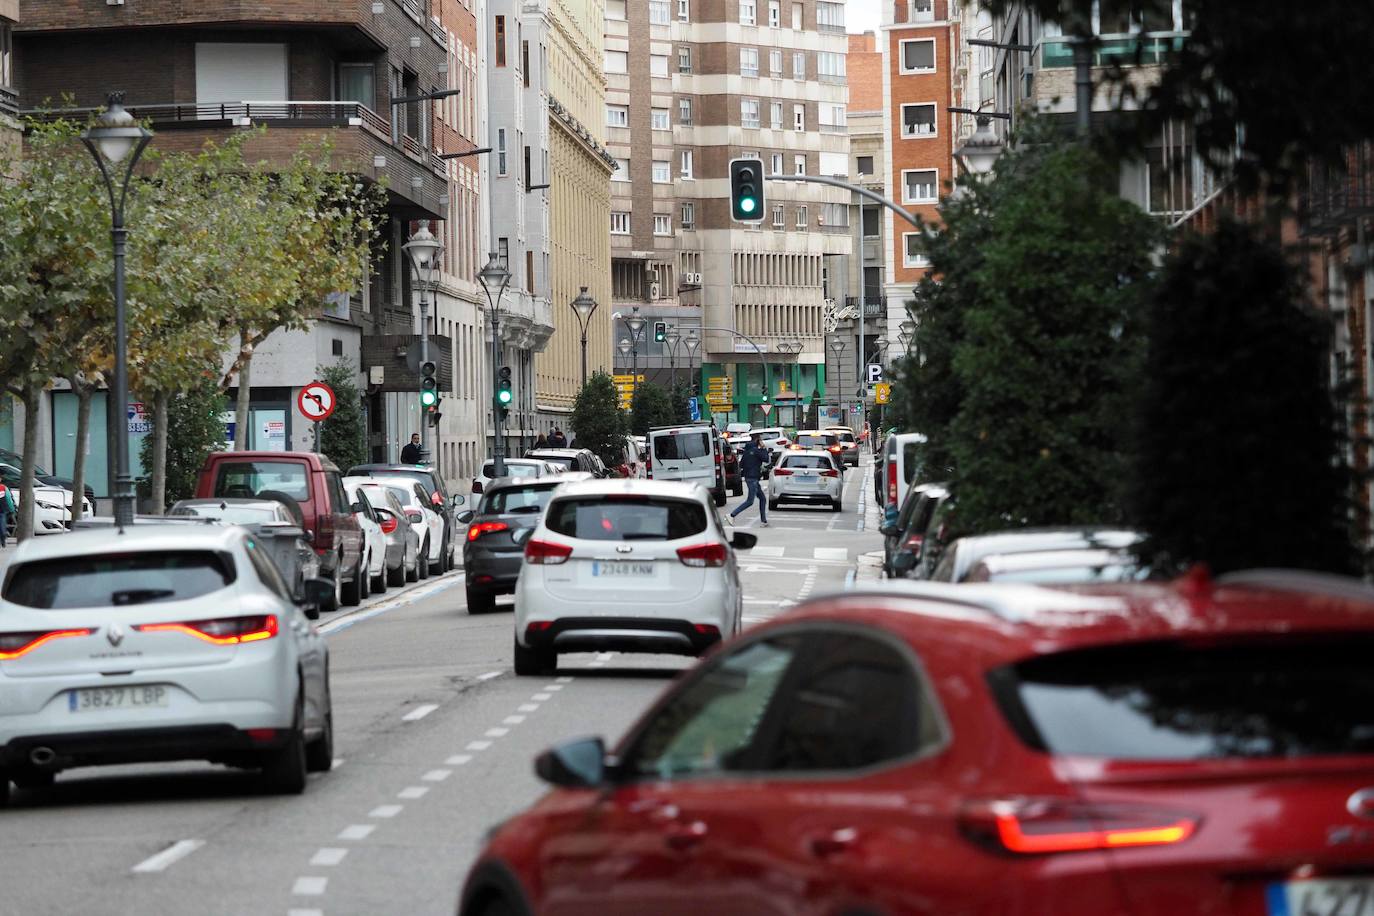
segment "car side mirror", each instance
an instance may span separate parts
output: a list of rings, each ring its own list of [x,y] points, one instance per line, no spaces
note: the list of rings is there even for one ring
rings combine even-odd
[[[334,581],[317,577],[305,579],[304,584],[305,599],[308,618],[310,614],[310,610],[314,610],[314,616],[310,619],[319,619],[319,607],[333,601],[335,590]]]
[[[753,548],[757,544],[758,536],[754,534],[745,532],[735,532],[731,538],[731,544],[735,549],[746,550]]]
[[[471,510],[465,510],[456,514],[456,520],[461,524],[469,524],[475,516],[475,512]]]
[[[310,604],[306,604],[302,606],[302,610],[307,619],[314,621],[320,619],[321,613],[318,605]]]
[[[912,551],[903,550],[896,554],[892,561],[892,565],[895,570],[900,573],[908,572],[915,567],[917,559],[916,555]]]
[[[412,523],[416,524],[420,524],[424,522],[424,516],[422,512],[418,511],[407,511],[406,514],[407,519]]]
[[[895,537],[899,533],[897,529],[894,525],[884,525],[879,528],[879,533],[887,537]]]
[[[361,515],[366,514],[364,504],[360,501],[355,501],[352,505],[350,510],[352,513]]]
[[[551,785],[570,788],[594,788],[603,784],[607,778],[606,756],[604,743],[600,736],[573,740],[558,745],[540,754],[536,759],[534,768],[537,776]]]
[[[512,541],[517,545],[523,546],[532,536],[534,532],[534,527],[518,528],[511,535]]]
[[[456,494],[451,499],[451,504],[454,508],[466,504],[466,496],[461,494]]]

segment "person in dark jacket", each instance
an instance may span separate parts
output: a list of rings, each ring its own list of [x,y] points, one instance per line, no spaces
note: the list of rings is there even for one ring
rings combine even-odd
[[[541,449],[549,447],[549,442],[545,434],[541,432],[536,439],[534,446],[535,449]]]
[[[739,459],[740,474],[747,489],[747,499],[728,516],[731,526],[734,518],[751,506],[757,498],[762,527],[768,527],[766,501],[760,483],[760,479],[769,462],[770,454],[767,448],[762,445],[761,435],[756,433],[751,436],[749,444],[744,447]]]
[[[567,439],[559,428],[555,427],[549,437],[548,442],[549,447],[558,448],[562,448],[567,447]]]
[[[412,435],[410,443],[405,446],[401,451],[400,460],[402,464],[420,464],[421,458],[420,434],[416,433]]]

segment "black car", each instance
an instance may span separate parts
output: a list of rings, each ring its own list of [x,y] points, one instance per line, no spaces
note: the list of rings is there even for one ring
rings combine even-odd
[[[488,483],[476,510],[457,513],[458,521],[468,524],[468,533],[463,546],[467,607],[470,615],[494,611],[496,596],[514,593],[523,560],[524,542],[538,524],[555,488],[568,481],[592,479],[592,475],[581,471],[540,478],[498,478]]]
[[[23,458],[20,454],[4,449],[0,449],[0,470],[3,470],[3,482],[8,486],[17,487],[21,478]],[[71,491],[73,483],[72,479],[49,474],[42,466],[35,465],[34,470],[35,479],[37,483],[60,487]],[[83,489],[86,497],[95,505],[95,495],[93,487],[88,483],[83,483]]]
[[[918,560],[922,541],[931,516],[939,502],[948,495],[947,485],[932,483],[909,487],[895,521],[879,528],[884,537],[884,549],[883,572],[888,577],[896,577],[894,559],[900,552],[912,553]]]
[[[364,464],[350,468],[346,476],[361,476],[378,478],[397,477],[416,481],[421,484],[435,511],[440,514],[444,522],[444,541],[441,547],[440,558],[441,572],[452,569],[455,564],[459,523],[455,517],[455,510],[466,501],[466,497],[449,495],[445,485],[438,471],[423,465],[389,464]]]

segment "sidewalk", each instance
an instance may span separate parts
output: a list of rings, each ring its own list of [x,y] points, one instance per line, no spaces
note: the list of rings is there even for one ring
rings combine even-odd
[[[854,567],[847,579],[846,590],[862,590],[882,585],[885,581],[882,570],[883,558],[882,550],[859,555],[856,559]]]

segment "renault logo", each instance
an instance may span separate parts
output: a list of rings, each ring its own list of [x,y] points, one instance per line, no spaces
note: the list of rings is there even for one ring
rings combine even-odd
[[[1374,819],[1374,788],[1365,788],[1355,792],[1347,799],[1346,806],[1349,813],[1357,817]]]
[[[125,634],[124,630],[119,625],[115,624],[110,626],[106,633],[106,638],[112,646],[118,646],[124,638]]]

